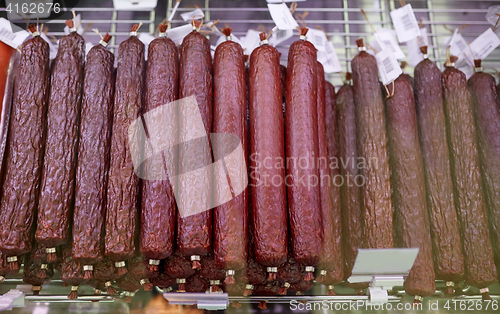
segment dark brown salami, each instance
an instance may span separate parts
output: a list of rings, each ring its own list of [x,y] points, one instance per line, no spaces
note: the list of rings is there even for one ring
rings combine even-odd
[[[437,279],[445,280],[447,285],[446,294],[453,294],[454,282],[460,282],[464,275],[464,262],[456,212],[453,197],[453,184],[451,176],[448,142],[446,136],[446,122],[443,106],[441,73],[435,63],[426,58],[415,67],[414,75],[415,79],[414,91],[420,140],[424,165],[427,201],[427,209],[429,216],[431,239],[433,247],[435,275]],[[422,47],[425,56],[427,47]]]
[[[212,255],[208,255],[203,257],[201,261],[201,268],[199,274],[210,281],[210,292],[217,292],[220,290],[220,286],[223,282],[227,273],[222,269],[218,267],[217,263]]]
[[[393,248],[393,230],[389,163],[387,153],[386,120],[384,112],[384,104],[378,79],[378,70],[375,58],[366,52],[361,38],[357,42],[360,52],[352,61],[353,90],[355,103],[358,162],[359,173],[363,179],[361,190],[363,243],[364,248]]]
[[[30,25],[30,31],[34,38],[28,40],[23,44],[20,62],[15,75],[13,91],[12,104],[7,143],[4,180],[2,186],[0,206],[0,249],[7,259],[12,269],[18,269],[17,256],[31,251],[34,228],[33,222],[36,217],[36,211],[38,199],[46,132],[46,117],[50,83],[49,60],[49,45],[40,36],[34,25]]]
[[[500,265],[500,101],[497,97],[495,89],[495,80],[492,75],[482,72],[481,61],[475,59],[476,73],[469,78],[468,85],[472,98],[476,121],[479,153],[481,165],[483,185],[486,203],[489,214],[488,220],[490,229],[491,239],[497,267],[497,272]]]
[[[85,272],[82,264],[74,260],[71,255],[72,250],[71,246],[67,246],[63,248],[62,261],[60,273],[60,278],[66,286],[71,286],[71,292],[67,298],[73,300],[78,298],[78,289],[80,285],[84,284],[89,280],[85,278]]]
[[[114,55],[105,48],[112,36],[106,34],[101,43],[93,47],[87,55],[84,77],[77,167],[76,171],[75,202],[73,217],[73,239],[72,254],[74,259],[83,263],[86,270],[86,275],[89,279],[92,274],[93,264],[97,263],[104,256],[104,224],[106,212],[106,196],[108,173],[110,161],[111,132],[112,126],[114,89],[115,85],[114,68]]]
[[[419,140],[415,105],[412,86],[404,77],[398,77],[394,82],[394,95],[386,100],[388,145],[391,170],[392,200],[394,211],[394,222],[397,246],[405,248],[419,248],[419,253],[404,283],[405,292],[411,296],[415,296],[415,302],[420,302],[422,297],[432,295],[436,288],[432,248],[426,203],[425,186],[423,162]]]
[[[330,115],[326,115],[326,99],[324,71],[322,64],[317,61],[317,107],[318,151],[318,159],[321,213],[321,219],[323,231],[323,240],[322,251],[318,265],[319,276],[315,280],[325,285],[333,285],[342,282],[344,278],[343,271],[342,227],[341,214],[340,187],[333,180],[339,173],[339,167],[330,167],[330,158],[334,158],[338,159],[338,140],[336,124],[335,108],[329,108]],[[327,125],[329,126],[333,134],[332,138],[328,138]],[[332,152],[329,152],[329,142],[331,142]],[[330,101],[328,105],[333,105]]]
[[[167,159],[166,163],[173,164],[177,157],[167,153],[163,153],[153,157],[154,165],[147,160],[143,165],[143,170],[146,174],[155,170],[155,165],[160,165],[165,174],[165,180],[142,180],[142,194],[140,244],[140,251],[149,259],[151,270],[157,270],[160,260],[164,259],[173,254],[175,238],[175,231],[176,209],[174,193],[168,175],[164,169],[163,159]],[[155,39],[149,44],[148,51],[147,66],[145,82],[144,109],[145,113],[160,106],[165,105],[178,99],[179,93],[178,82],[179,68],[178,51],[176,46],[171,39],[165,37],[167,25],[160,24],[160,38]],[[169,125],[161,125],[161,129],[151,125],[145,125],[149,137],[160,137],[162,132],[167,128],[173,132],[177,132],[177,119],[169,119]]]
[[[253,249],[255,260],[268,268],[274,278],[276,268],[286,260],[288,248],[287,209],[285,178],[285,168],[284,123],[282,107],[279,58],[278,51],[267,43],[266,35],[261,33],[261,46],[256,48],[250,56],[249,83],[250,142],[250,171],[252,227],[254,240]],[[268,161],[267,167],[264,163],[264,159]],[[271,179],[278,183],[272,185]]]
[[[152,276],[152,272],[150,272],[149,261],[146,257],[140,254],[128,261],[128,270],[130,275],[134,278],[138,280],[145,291],[151,291],[153,288],[153,284],[148,280]]]
[[[40,245],[35,241],[34,241],[33,245],[32,250],[29,254],[29,260],[41,265],[38,273],[37,276],[42,279],[45,278],[46,274],[46,270],[48,269],[48,255],[46,252],[46,248]]]
[[[196,272],[191,265],[190,259],[184,256],[178,252],[174,252],[165,262],[165,272],[171,277],[176,279],[176,281],[179,285],[179,290],[184,291],[185,287],[186,278],[192,275]]]
[[[104,282],[106,289],[106,293],[109,295],[115,295],[117,292],[115,288],[113,287],[112,282],[118,279],[123,275],[119,275],[116,267],[114,262],[110,259],[105,257],[99,261],[95,266],[94,274],[94,279]]]
[[[319,174],[317,163],[318,155],[318,125],[316,77],[316,50],[313,44],[305,40],[308,28],[301,28],[301,40],[294,42],[290,47],[288,58],[286,96],[285,127],[285,135],[287,163],[286,168],[287,175],[285,181],[287,188],[289,221],[290,225],[291,244],[294,259],[306,267],[306,275],[305,280],[313,280],[314,267],[319,262],[322,251],[322,231]],[[306,165],[300,161],[306,160]]]
[[[191,258],[195,269],[200,267],[200,256],[208,254],[212,247],[212,210],[206,206],[212,202],[211,174],[207,170],[191,179],[193,180],[178,183],[181,202],[188,202],[192,206],[199,208],[208,209],[194,214],[186,213],[182,214],[179,207],[177,219],[177,243],[179,252]],[[195,96],[208,139],[212,129],[213,95],[212,61],[209,40],[198,32],[201,22],[193,21],[193,31],[185,37],[180,49],[179,94],[180,99],[191,96]],[[209,141],[205,140],[193,145],[179,145],[179,173],[191,171],[193,166],[201,162],[205,165],[211,164],[210,146]],[[192,122],[188,117],[179,119],[180,132],[187,130],[191,127],[184,123]],[[195,190],[203,192],[194,199],[184,200]],[[178,200],[177,206],[180,207]],[[185,191],[186,195],[182,195]]]
[[[214,85],[213,132],[218,133],[234,134],[240,139],[244,156],[247,156],[246,95],[245,69],[243,55],[243,50],[239,44],[231,40],[231,28],[225,28],[223,32],[227,40],[219,45],[215,51],[213,67]],[[245,185],[244,190],[229,201],[215,208],[213,213],[214,253],[215,262],[219,268],[227,271],[226,284],[234,283],[234,272],[245,267],[247,258],[248,228],[248,189]],[[218,150],[230,152],[235,149],[232,137],[223,136],[228,141],[218,141]],[[232,194],[236,194],[233,190],[236,186],[240,186],[247,180],[245,171],[240,177],[232,175],[230,179],[232,190]],[[217,183],[214,187],[217,191]]]
[[[72,20],[68,20],[66,24],[70,29],[70,34],[62,37],[59,41],[59,45],[57,55],[52,65],[51,81],[47,117],[47,134],[38,207],[37,229],[35,235],[36,241],[51,251],[57,246],[65,244],[70,237],[70,233],[74,194],[77,155],[83,80],[83,68],[85,53],[85,41],[76,31]],[[56,254],[50,253],[48,257],[50,262],[55,258]]]
[[[290,286],[291,283],[294,283],[299,281],[303,278],[305,269],[304,266],[294,260],[290,255],[287,260],[278,268],[277,275],[277,279],[281,285],[279,292],[280,295],[287,295],[287,290]]]
[[[330,165],[331,158],[335,157],[338,158],[339,150],[338,137],[339,139],[338,131],[338,127],[336,107],[336,97],[335,88],[330,82],[326,81],[325,84],[325,110],[326,128],[328,144],[328,155],[329,153],[328,165]],[[335,175],[340,173],[340,167],[333,167],[333,170],[337,169],[339,171],[332,171],[332,178],[334,181]]]
[[[479,289],[485,299],[489,297],[487,287],[496,280],[497,275],[488,226],[486,205],[482,188],[476,128],[474,118],[474,113],[470,94],[467,88],[467,81],[464,73],[454,67],[454,62],[458,59],[452,55],[442,75],[444,104],[447,129],[448,142],[450,150],[451,171],[454,184],[454,196],[463,248],[465,269],[465,277],[466,283]]]
[[[186,279],[186,292],[192,292],[203,293],[207,291],[209,287],[209,281],[198,274],[195,274],[190,277]]]
[[[127,303],[131,303],[133,298],[135,295],[136,291],[140,289],[141,285],[139,281],[133,277],[128,273],[127,274],[116,281],[117,286],[122,289],[124,290],[125,300],[123,300]]]
[[[34,295],[38,295],[41,289],[42,285],[51,281],[54,274],[54,271],[51,265],[48,265],[45,271],[45,275],[42,279],[38,275],[41,269],[41,263],[38,263],[30,259],[26,258],[25,263],[23,269],[23,281],[28,284],[32,285],[32,290]]]
[[[141,152],[132,152],[129,144],[129,127],[139,116],[142,106],[142,97],[144,69],[144,45],[137,37],[138,24],[131,27],[131,36],[120,44],[116,77],[111,144],[107,199],[107,206],[105,230],[105,255],[114,261],[120,274],[126,273],[125,261],[135,256],[135,243],[137,231],[140,180],[134,171],[133,158],[132,154],[137,154]],[[135,132],[133,140],[141,144],[141,134]]]
[[[167,274],[164,269],[164,265],[160,265],[160,267],[159,271],[154,272],[150,280],[153,285],[161,288],[172,289],[171,287],[176,284],[176,280]]]
[[[339,150],[340,174],[344,181],[340,188],[341,194],[342,210],[342,221],[344,257],[345,264],[344,273],[344,277],[350,287],[357,288],[363,288],[368,286],[365,284],[351,284],[346,280],[351,276],[353,267],[358,253],[358,248],[363,247],[362,241],[363,237],[362,227],[361,202],[360,186],[358,181],[359,170],[357,164],[358,153],[357,149],[356,120],[354,97],[352,85],[348,84],[351,78],[351,73],[346,73],[346,83],[338,90],[336,98],[336,107],[338,119]]]

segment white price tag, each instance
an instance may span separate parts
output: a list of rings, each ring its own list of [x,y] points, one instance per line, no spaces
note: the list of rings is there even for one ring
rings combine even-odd
[[[86,58],[89,52],[94,46],[91,42],[86,42],[85,45],[85,61],[86,59]]]
[[[289,9],[285,3],[281,3],[279,4],[268,4],[269,11],[273,20],[279,29],[296,29],[298,26]]]
[[[453,36],[445,38],[444,40],[445,48],[449,46],[450,46],[450,53],[453,55],[458,56],[462,53],[461,52],[469,48],[466,41],[460,33],[458,33],[458,29],[455,29]]]
[[[205,17],[204,12],[200,9],[199,8],[189,12],[183,13],[181,15],[182,19],[185,21],[191,22],[194,19],[200,19]]]
[[[185,36],[187,36],[193,29],[191,24],[185,24],[187,25],[180,26],[166,31],[168,37],[176,44],[181,44]]]
[[[285,41],[293,36],[293,31],[292,29],[282,30],[278,29],[272,33],[269,43],[274,47]]]
[[[24,41],[29,35],[29,33],[25,30],[14,33],[12,32],[12,28],[10,22],[4,18],[0,18],[0,41],[1,41],[10,46],[13,48],[16,48],[21,45]]]
[[[394,80],[399,77],[402,72],[399,63],[394,55],[391,51],[384,49],[375,55],[377,62],[379,72],[383,84],[386,85],[390,83]]]
[[[392,30],[387,29],[383,28],[379,28],[375,34],[374,35],[377,41],[382,49],[386,49],[392,52],[397,59],[404,59],[405,55],[401,49],[396,39]]]
[[[467,57],[466,59],[468,63],[473,66],[474,65],[469,63],[475,59],[479,59],[484,60],[494,49],[500,45],[500,38],[495,34],[491,28],[489,28],[479,36],[473,41],[470,44],[470,49],[465,50]],[[473,54],[469,51],[472,50]]]
[[[148,54],[148,49],[150,42],[154,40],[155,39],[154,36],[153,36],[148,33],[139,33],[138,38],[145,46],[145,60],[147,60]]]
[[[325,52],[319,51],[318,50],[317,56],[318,54],[318,58],[317,60],[323,65],[325,73],[333,73],[340,72],[342,69],[340,62],[336,53],[333,44],[329,40],[325,46]]]
[[[420,47],[424,45],[428,45],[427,29],[425,28],[421,28],[420,30],[421,34],[420,36],[416,38],[411,40],[406,43],[408,52],[408,60],[410,65],[412,66],[416,66],[419,62],[423,60],[423,56],[420,50]]]
[[[392,10],[390,13],[397,34],[398,40],[400,43],[408,41],[415,38],[420,35],[420,29],[411,6],[411,4],[407,4],[399,9]]]
[[[319,51],[325,52],[326,51],[326,47],[325,47],[328,40],[324,31],[315,29],[309,29],[307,35],[306,34],[307,41],[310,41],[315,47]]]
[[[249,29],[246,34],[245,39],[243,42],[245,49],[245,54],[246,54],[250,55],[254,49],[258,47],[260,42],[260,38],[259,36],[260,32],[250,29]]]

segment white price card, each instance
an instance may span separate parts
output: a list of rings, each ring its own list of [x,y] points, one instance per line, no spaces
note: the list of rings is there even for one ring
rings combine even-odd
[[[411,6],[411,4],[407,4],[399,9],[392,10],[390,13],[397,34],[398,40],[401,43],[406,42],[415,38],[420,35],[420,29]]]
[[[0,18],[0,41],[1,41],[10,46],[13,48],[16,48],[21,45],[24,41],[29,35],[29,33],[25,30],[20,31],[15,33],[12,32],[12,28],[10,22],[4,18]]]
[[[326,50],[324,51],[326,52],[318,51],[317,56],[317,60],[323,65],[325,73],[333,73],[340,72],[342,69],[341,65],[332,42],[328,41],[325,46]]]
[[[260,42],[260,38],[259,36],[260,32],[255,30],[249,29],[246,34],[245,39],[243,42],[245,49],[244,53],[250,55],[254,49],[258,47]]]
[[[390,50],[384,49],[375,55],[377,63],[380,76],[383,84],[386,85],[390,83],[394,80],[399,77],[402,72],[399,63],[394,55]]]
[[[282,30],[278,29],[272,33],[269,43],[273,46],[275,47],[281,43],[285,41],[293,36],[293,31],[292,29]]]
[[[450,46],[450,53],[453,55],[458,56],[462,53],[461,52],[469,48],[466,41],[460,33],[458,33],[458,28],[455,30],[453,35],[444,39],[444,43],[446,47]]]
[[[191,22],[194,19],[201,19],[205,16],[203,11],[202,10],[198,8],[193,11],[187,12],[181,14],[182,19],[185,21]]]
[[[427,28],[421,28],[420,30],[421,34],[420,36],[416,38],[411,40],[406,43],[408,52],[408,61],[411,66],[416,66],[419,62],[423,60],[423,56],[420,50],[420,47],[425,45],[428,46]]]
[[[479,36],[473,41],[470,44],[470,49],[466,49],[464,52],[467,57],[466,59],[469,64],[473,67],[473,59],[479,59],[484,60],[494,49],[500,45],[500,38],[495,34],[491,28],[489,28]]]
[[[187,36],[193,29],[191,24],[185,24],[187,25],[180,26],[166,31],[168,37],[176,44],[181,44],[185,36]]]
[[[379,28],[374,35],[377,41],[382,49],[386,49],[392,52],[397,59],[404,59],[405,55],[401,49],[396,39],[392,30],[383,28]]]
[[[315,47],[318,51],[326,52],[326,44],[328,40],[324,31],[316,29],[309,29],[307,35],[306,34],[307,41],[310,41]]]
[[[291,13],[289,9],[285,3],[278,4],[268,4],[269,11],[273,20],[278,28],[283,30],[290,29],[297,29],[298,25]]]

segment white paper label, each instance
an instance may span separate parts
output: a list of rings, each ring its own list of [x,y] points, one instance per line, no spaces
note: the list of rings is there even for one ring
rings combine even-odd
[[[317,54],[318,58],[317,60],[323,65],[325,73],[333,73],[340,72],[342,69],[341,65],[332,42],[328,41],[325,46],[325,52],[320,51],[319,50]]]
[[[458,29],[455,29],[453,36],[445,38],[444,40],[445,48],[449,46],[450,46],[450,53],[453,55],[458,56],[462,53],[461,52],[469,48],[466,41],[460,33],[458,33]]]
[[[408,52],[408,61],[411,66],[416,66],[419,62],[423,60],[423,56],[420,50],[420,47],[426,45],[428,46],[427,28],[421,28],[420,30],[421,34],[420,36],[416,38],[411,40],[406,43]]]
[[[258,47],[260,42],[259,32],[255,30],[249,29],[246,34],[245,39],[243,42],[245,49],[244,53],[250,55],[254,49]]]
[[[494,49],[500,45],[500,40],[498,36],[493,32],[491,28],[489,28],[479,36],[473,41],[470,44],[470,49],[463,50],[467,58],[465,58],[470,65],[473,66],[473,59],[479,59],[484,60]]]
[[[375,34],[374,35],[377,41],[382,49],[386,49],[392,52],[397,59],[404,59],[405,55],[401,49],[396,39],[392,30],[387,29],[383,28],[379,28]]]
[[[326,51],[326,47],[325,47],[328,40],[324,31],[315,29],[309,29],[307,34],[306,36],[307,40],[311,42],[315,47],[319,51],[325,52]]]
[[[398,41],[401,43],[406,42],[419,36],[420,36],[420,29],[411,6],[411,4],[407,4],[399,9],[392,10],[390,13],[394,26],[396,30]]]
[[[183,13],[181,15],[182,19],[185,21],[191,22],[194,19],[200,19],[205,17],[204,12],[200,9],[199,8],[189,12]]]
[[[289,9],[285,3],[281,3],[279,4],[268,4],[269,11],[273,20],[278,27],[278,28],[283,30],[286,29],[296,29],[298,25],[291,13]]]
[[[92,43],[87,41],[85,44],[85,61],[87,57],[87,56],[89,52],[94,46]]]
[[[274,47],[285,41],[293,36],[293,31],[292,29],[282,30],[279,29],[273,32],[269,41],[270,45],[274,46]]]
[[[176,44],[181,44],[185,36],[187,36],[193,29],[191,24],[185,24],[187,25],[180,26],[166,31],[168,37]]]
[[[21,45],[24,41],[29,35],[29,33],[25,30],[14,33],[12,31],[11,25],[9,21],[4,18],[0,18],[0,41],[1,41],[10,46],[13,48],[16,48]]]
[[[379,72],[383,84],[386,85],[390,83],[394,80],[398,78],[402,71],[398,62],[396,58],[392,52],[385,49],[375,55],[377,62]]]

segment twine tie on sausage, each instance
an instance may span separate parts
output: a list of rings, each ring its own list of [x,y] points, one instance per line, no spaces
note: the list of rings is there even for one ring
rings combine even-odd
[[[192,255],[191,258],[192,263],[193,261],[192,265],[192,269],[200,269],[201,267],[200,259],[201,259],[199,255]]]
[[[93,265],[84,265],[83,268],[84,271],[85,273],[83,278],[87,280],[92,279],[93,275],[92,276],[93,269]]]
[[[32,289],[33,295],[39,295],[39,294],[41,290],[41,286],[34,286],[36,285],[32,286]]]
[[[235,276],[235,271],[233,270],[230,270],[226,271],[226,277],[224,281],[224,282],[226,285],[230,285],[235,283],[234,274]]]
[[[479,72],[483,72],[483,67],[481,65],[481,60],[479,59],[475,59],[474,62],[474,66],[475,66],[474,70],[476,73]]]
[[[327,272],[326,270],[322,270],[321,269],[320,274],[316,279],[317,282],[321,282],[326,279]]]
[[[177,279],[176,280],[176,281],[178,285],[178,292],[185,292],[185,287],[186,279],[184,278],[179,278]]]
[[[314,280],[314,275],[313,275],[315,268],[312,266],[306,266],[305,269],[306,274],[305,275],[304,280],[306,281],[310,281]]]
[[[117,269],[117,274],[120,276],[127,274],[128,271],[126,267],[125,261],[121,261],[119,262],[115,262],[115,266]]]
[[[166,32],[168,28],[168,26],[170,22],[168,20],[167,22],[163,24],[164,23],[159,24],[159,37],[165,37],[167,36]]]
[[[241,308],[241,306],[242,306],[240,302],[236,301],[232,301],[231,306],[237,309]]]
[[[479,291],[482,296],[482,300],[484,301],[488,300],[492,300],[491,296],[489,294],[489,290],[486,286],[486,288],[479,289]]]
[[[266,310],[267,308],[267,306],[266,301],[260,301],[258,307],[259,309]]]
[[[376,33],[376,32],[373,26],[369,20],[369,19],[366,13],[363,9],[359,8],[361,12],[364,16],[372,31],[372,33]]]
[[[67,21],[66,19],[65,25],[68,26],[70,34],[71,33],[75,32],[78,30],[74,27],[74,23],[73,20],[69,19]]]
[[[421,304],[423,299],[420,295],[415,295],[414,298],[414,300],[412,304]]]
[[[125,301],[127,303],[132,303],[133,297],[135,296],[135,292],[129,292],[127,291],[123,294],[126,296]]]
[[[394,80],[391,82],[392,86],[392,93],[390,93],[387,87],[388,86],[384,84],[385,90],[386,88],[387,96],[385,97],[385,101],[386,100],[394,96],[395,90],[395,85]]]
[[[227,41],[231,41],[232,39],[231,32],[232,34],[232,28],[228,27],[227,27],[223,29],[222,32],[225,36]]]
[[[331,296],[335,296],[336,294],[334,290],[334,285],[329,285],[327,288],[328,290],[326,294],[326,295]]]
[[[305,41],[307,40],[307,36],[306,36],[308,32],[308,28],[306,27],[297,28],[299,27],[296,28],[299,30],[300,37],[299,35],[300,40]]]
[[[117,291],[112,285],[112,282],[111,281],[107,281],[105,284],[106,290],[106,294],[109,295],[114,295],[118,292]]]
[[[157,272],[159,269],[160,260],[153,259],[149,259],[149,271],[152,272]]]
[[[112,36],[107,33],[106,34],[104,37],[101,35],[97,28],[96,29],[92,29],[92,31],[93,31],[101,37],[101,40],[99,42],[103,47],[107,47],[110,40],[111,40]]]
[[[269,280],[276,280],[277,276],[277,267],[267,267],[267,271],[269,274]]]
[[[153,284],[148,280],[150,279],[145,278],[143,279],[142,280],[141,278],[140,283],[142,287],[143,285],[144,291],[152,291],[153,289]]]
[[[444,291],[444,294],[447,295],[453,295],[454,293],[454,288],[453,288],[455,284],[453,281],[446,281],[446,287]]]
[[[68,297],[68,299],[74,300],[78,298],[78,286],[72,286],[71,288],[71,292]]]
[[[454,56],[450,56],[449,58],[449,62],[448,62],[444,65],[447,67],[455,67],[455,63],[458,59],[458,57]]]
[[[244,293],[243,294],[244,297],[252,295],[252,292],[254,288],[254,286],[250,284],[246,284]]]
[[[131,27],[130,36],[136,36],[138,35],[138,31],[140,27],[141,27],[143,23],[142,22],[138,24],[135,24]]]
[[[259,44],[260,46],[264,45],[268,45],[268,40],[265,32],[263,32],[259,34],[260,38],[260,42]]]
[[[420,50],[422,54],[424,59],[428,59],[428,46],[422,46],[421,45]]]
[[[9,265],[9,269],[12,270],[17,270],[19,269],[19,265],[17,256],[10,256],[12,257],[7,257],[7,259],[6,259]]]
[[[47,262],[54,262],[56,259],[57,261],[56,248],[54,247],[50,248],[46,248],[46,251],[45,249],[47,256]]]
[[[210,292],[212,293],[219,292],[220,288],[219,289],[220,281],[218,280],[210,280]]]
[[[199,32],[201,28],[201,27],[203,24],[203,19],[202,21],[198,21],[194,19],[194,16],[192,22],[193,23],[191,23],[193,31]]]
[[[365,51],[367,50],[364,44],[364,42],[362,38],[356,40],[356,44],[358,48],[358,52]]]
[[[37,273],[36,276],[41,279],[47,278],[46,277],[46,271],[48,267],[48,264],[42,264],[40,265],[40,269]]]
[[[30,32],[32,37],[36,37],[41,35],[41,33],[40,33],[35,25],[36,24],[30,24],[28,27],[29,32]]]
[[[288,291],[287,290],[289,287],[290,289],[290,284],[287,282],[285,282],[282,287],[281,286],[278,290],[279,295],[286,295]]]

